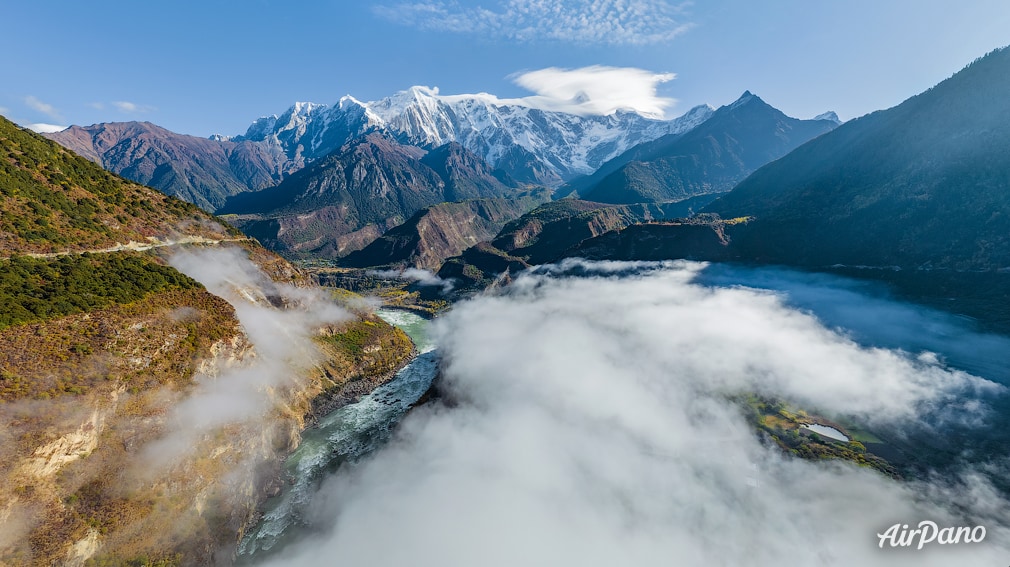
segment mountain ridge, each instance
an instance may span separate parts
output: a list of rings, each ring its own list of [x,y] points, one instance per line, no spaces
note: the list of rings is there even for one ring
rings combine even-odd
[[[892,107],[848,122],[754,172],[729,193],[704,209],[725,217],[752,216],[755,220],[737,229],[735,239],[740,255],[757,260],[816,266],[845,265],[898,266],[919,269],[988,270],[1010,268],[1010,161],[1001,149],[1010,145],[1010,105],[1000,93],[1010,92],[1010,50],[1004,48],[985,55],[941,83]]]
[[[151,186],[211,211],[223,204],[227,197],[241,192],[261,189],[274,185],[293,169],[283,155],[262,144],[238,141],[209,139],[175,133],[149,122],[124,122],[120,123],[102,123],[84,127],[74,126],[45,136],[109,170],[139,183]]]
[[[229,217],[235,224],[274,250],[290,254],[312,253],[334,258],[364,247],[389,229],[403,222],[422,208],[442,202],[508,196],[525,189],[507,175],[493,170],[478,156],[454,143],[428,151],[415,146],[403,145],[384,132],[375,131],[346,143],[341,149],[293,174],[279,185],[259,192],[240,194],[230,198],[220,212],[238,217]]]
[[[668,135],[633,148],[605,164],[591,176],[578,182],[578,191],[582,198],[592,201],[614,203],[661,202],[703,194],[729,191],[750,173],[767,163],[781,157],[805,142],[835,128],[837,124],[830,120],[802,120],[789,117],[749,91],[745,91],[735,102],[719,108],[705,122],[680,135]]]
[[[340,265],[352,267],[391,267],[400,268],[411,267],[437,271],[447,258],[461,254],[466,249],[495,236],[505,224],[549,199],[548,190],[543,188],[507,199],[494,198],[442,203],[423,208],[402,224],[391,229],[361,250],[353,252],[340,260]]]
[[[377,101],[362,102],[348,95],[332,106],[300,102],[279,115],[263,117],[255,121],[245,133],[234,140],[267,141],[285,149],[290,156],[299,146],[306,155],[324,154],[335,148],[344,132],[359,135],[375,129],[386,129],[402,143],[432,148],[455,141],[480,156],[493,167],[502,169],[523,182],[551,185],[579,173],[589,173],[606,160],[638,143],[670,133],[685,131],[704,121],[711,113],[711,107],[701,105],[672,120],[660,120],[625,111],[602,116],[592,115],[583,116],[508,103],[486,95],[438,95],[437,90],[426,87],[413,87]],[[516,146],[531,154],[546,171],[532,175],[520,168],[511,169],[507,157]]]

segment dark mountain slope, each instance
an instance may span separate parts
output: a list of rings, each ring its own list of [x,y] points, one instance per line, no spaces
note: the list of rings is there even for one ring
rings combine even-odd
[[[549,199],[549,189],[541,189],[521,194],[513,198],[496,198],[442,203],[421,209],[404,223],[390,230],[363,249],[352,253],[341,260],[341,266],[358,267],[383,266],[414,267],[425,269],[438,270],[445,259],[459,254],[469,247],[491,239],[508,222]]]
[[[485,161],[456,142],[451,142],[430,151],[420,161],[435,171],[445,184],[445,197],[447,201],[458,201],[483,196],[499,195],[509,192],[509,188],[513,188],[518,185],[508,174],[491,168]]]
[[[338,151],[295,173],[278,186],[258,192],[241,194],[230,198],[220,213],[244,215],[233,219],[236,224],[274,250],[289,253],[309,252],[334,258],[363,247],[390,228],[399,224],[424,207],[452,200],[500,197],[512,194],[519,188],[506,176],[496,175],[480,158],[456,144],[429,152],[417,147],[403,145],[381,133],[372,133],[347,143]]]
[[[562,257],[567,251],[582,242],[613,230],[619,230],[633,224],[687,216],[707,204],[714,196],[703,195],[673,203],[617,205],[568,199],[546,203],[504,226],[491,243],[495,247],[513,256],[520,257],[532,264],[548,263]]]
[[[741,257],[761,261],[816,266],[836,264],[944,268],[959,270],[989,270],[1010,268],[1010,86],[1010,49],[1001,49],[983,57],[949,79],[891,109],[880,111],[849,122],[801,147],[785,157],[762,168],[705,210],[725,217],[754,216],[755,220],[734,231],[734,246]]]
[[[720,108],[707,120],[684,134],[667,136],[632,149],[601,167],[599,171],[588,179],[578,181],[579,193],[586,200],[610,203],[658,202],[682,199],[689,196],[727,191],[757,168],[784,155],[803,143],[833,129],[837,125],[829,120],[801,120],[789,117],[746,91],[735,103]]]

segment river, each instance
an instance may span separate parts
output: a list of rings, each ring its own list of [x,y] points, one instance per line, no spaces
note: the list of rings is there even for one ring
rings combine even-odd
[[[238,546],[239,563],[249,563],[251,559],[274,553],[312,531],[303,515],[319,483],[346,463],[351,463],[372,452],[389,439],[395,426],[429,387],[437,372],[437,353],[427,331],[429,321],[415,314],[401,310],[379,309],[376,315],[409,334],[420,354],[392,379],[355,403],[344,406],[323,417],[316,426],[303,432],[301,445],[287,458],[284,467],[289,481],[280,494],[266,501],[264,516],[258,524],[248,531]]]

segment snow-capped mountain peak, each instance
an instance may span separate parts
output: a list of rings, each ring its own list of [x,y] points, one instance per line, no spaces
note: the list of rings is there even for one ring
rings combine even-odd
[[[840,125],[842,122],[834,111],[828,111],[814,117],[813,120],[827,120],[835,123]]]
[[[454,141],[480,156],[493,166],[504,169],[520,180],[553,185],[577,175],[591,173],[603,163],[633,146],[668,134],[685,132],[710,117],[714,109],[706,105],[693,108],[679,118],[670,120],[647,116],[633,110],[614,112],[606,115],[580,114],[535,108],[522,99],[506,100],[487,93],[442,96],[437,87],[415,86],[377,101],[363,102],[347,94],[332,106],[299,102],[280,115],[258,119],[241,138],[274,141],[288,156],[297,156],[309,161],[330,153],[352,138],[374,129],[384,129],[403,143],[432,148]]]
[[[746,104],[757,97],[748,90],[746,90],[737,100],[729,105],[729,109],[737,108]]]

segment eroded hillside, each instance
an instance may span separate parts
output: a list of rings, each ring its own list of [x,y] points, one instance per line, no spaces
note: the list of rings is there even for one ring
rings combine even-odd
[[[0,565],[220,564],[230,562],[232,549],[277,481],[278,460],[298,444],[300,431],[315,413],[351,400],[391,377],[412,355],[408,337],[354,303],[338,307],[303,273],[251,241],[243,241],[230,229],[190,205],[123,180],[37,136],[5,122],[0,125],[3,162],[0,301]]]

